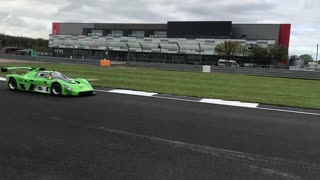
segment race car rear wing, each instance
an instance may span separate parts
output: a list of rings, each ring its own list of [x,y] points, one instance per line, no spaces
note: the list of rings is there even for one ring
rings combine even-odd
[[[1,70],[1,72],[6,72],[14,70],[21,70],[19,69],[24,70],[30,70],[28,71],[38,70],[42,71],[46,69],[42,68],[38,68],[28,67],[2,67]]]

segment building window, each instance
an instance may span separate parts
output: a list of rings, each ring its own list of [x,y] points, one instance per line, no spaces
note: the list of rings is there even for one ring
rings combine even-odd
[[[159,38],[163,38],[167,37],[167,31],[155,31],[154,34],[153,38],[154,37]]]
[[[96,36],[102,36],[103,34],[103,30],[92,30],[92,31],[91,35]]]
[[[135,37],[144,37],[145,36],[145,32],[143,31],[132,31],[132,35],[130,36]]]
[[[247,35],[245,34],[241,34],[241,38],[240,36],[241,39],[246,39],[247,37]]]
[[[123,31],[121,30],[112,30],[112,36],[121,36],[119,37],[123,36]]]
[[[54,52],[57,54],[63,54],[64,52],[64,50],[62,49],[54,49]]]

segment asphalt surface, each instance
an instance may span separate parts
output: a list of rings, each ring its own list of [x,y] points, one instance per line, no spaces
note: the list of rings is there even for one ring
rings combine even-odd
[[[4,83],[0,81],[0,179],[43,180],[122,179],[252,179],[320,179],[320,116],[224,106],[146,97],[97,92],[97,96],[76,98],[56,97],[34,93],[14,92],[8,91]]]

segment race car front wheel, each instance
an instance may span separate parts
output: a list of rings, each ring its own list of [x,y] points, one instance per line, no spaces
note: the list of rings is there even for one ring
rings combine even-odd
[[[11,90],[17,90],[17,83],[15,79],[14,78],[10,78],[8,82],[8,88]]]
[[[51,90],[52,94],[57,96],[62,94],[62,88],[60,84],[56,83],[54,83],[51,88]]]

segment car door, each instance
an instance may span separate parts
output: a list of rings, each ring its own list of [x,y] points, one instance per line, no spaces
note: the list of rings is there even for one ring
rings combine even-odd
[[[38,72],[35,77],[32,81],[33,89],[33,91],[44,93],[49,93],[48,82],[49,81],[48,78],[49,73],[47,72]]]

